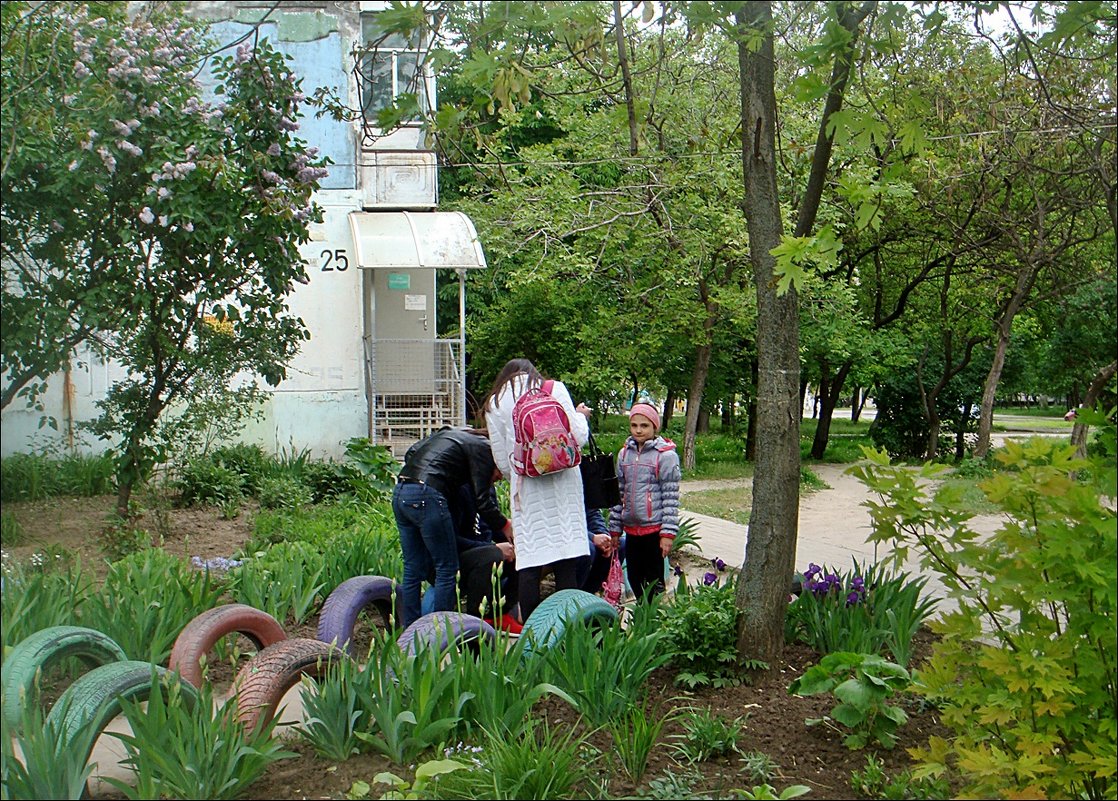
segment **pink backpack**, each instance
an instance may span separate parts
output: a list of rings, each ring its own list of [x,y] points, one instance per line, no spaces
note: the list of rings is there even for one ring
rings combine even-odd
[[[521,475],[535,477],[574,467],[580,463],[581,456],[577,442],[572,432],[567,414],[562,405],[551,393],[554,382],[548,379],[541,387],[531,388],[516,400],[512,414],[514,437],[514,446],[512,458],[514,470]]]

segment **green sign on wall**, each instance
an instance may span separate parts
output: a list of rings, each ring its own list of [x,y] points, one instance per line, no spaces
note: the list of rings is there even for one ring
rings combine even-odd
[[[403,273],[388,273],[388,289],[393,290],[408,290],[410,287],[410,275]]]

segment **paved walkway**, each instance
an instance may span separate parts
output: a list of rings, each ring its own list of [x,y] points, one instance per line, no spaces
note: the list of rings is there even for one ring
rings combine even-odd
[[[891,549],[865,543],[871,531],[870,512],[862,503],[870,497],[869,490],[856,478],[846,473],[847,465],[812,465],[812,469],[830,488],[801,496],[795,568],[802,573],[810,562],[844,571],[852,569],[854,558],[862,565],[883,561],[892,555]],[[721,558],[730,566],[740,568],[744,563],[748,532],[748,526],[683,510],[680,516],[693,518],[697,524],[700,554],[707,559]],[[978,531],[992,533],[1002,520],[997,514],[976,517],[971,523]],[[927,593],[946,600],[946,590],[933,573],[928,578]],[[910,556],[901,569],[916,575],[922,574],[916,559]],[[690,569],[692,579],[701,578],[702,572],[712,569],[703,562]],[[952,605],[940,603],[940,612]],[[687,481],[682,490],[687,493]]]

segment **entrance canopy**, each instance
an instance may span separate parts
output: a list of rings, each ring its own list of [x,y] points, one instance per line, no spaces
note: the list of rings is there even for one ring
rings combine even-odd
[[[366,269],[399,269],[432,268],[468,269],[483,268],[487,266],[480,242],[471,220],[463,212],[420,212],[395,211],[391,212],[350,212],[349,217],[359,267]]]

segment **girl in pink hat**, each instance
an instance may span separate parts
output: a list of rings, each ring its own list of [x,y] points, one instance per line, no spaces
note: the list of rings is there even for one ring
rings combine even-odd
[[[638,600],[645,600],[664,591],[664,560],[670,552],[678,530],[679,506],[680,462],[673,442],[659,434],[661,419],[655,407],[648,403],[635,403],[630,410],[630,436],[619,453],[618,472],[621,502],[610,510],[609,525],[614,547],[618,546],[622,530],[626,535],[626,566],[629,583]]]

